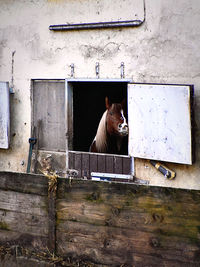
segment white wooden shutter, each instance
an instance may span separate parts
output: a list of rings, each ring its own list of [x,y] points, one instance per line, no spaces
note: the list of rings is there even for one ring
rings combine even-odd
[[[0,148],[7,149],[9,148],[10,134],[10,117],[9,98],[9,86],[7,82],[0,82]]]
[[[191,94],[191,90],[190,86],[180,85],[129,84],[128,91],[128,107],[129,129],[129,154],[134,157],[179,163],[188,164],[192,164],[192,146],[191,123],[191,107],[190,102]]]

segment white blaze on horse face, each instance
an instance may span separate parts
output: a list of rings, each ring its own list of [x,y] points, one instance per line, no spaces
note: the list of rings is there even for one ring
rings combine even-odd
[[[128,133],[128,125],[126,121],[126,119],[124,115],[123,110],[121,110],[121,116],[123,120],[123,123],[122,123],[118,125],[119,131],[121,133],[124,135],[127,135]]]

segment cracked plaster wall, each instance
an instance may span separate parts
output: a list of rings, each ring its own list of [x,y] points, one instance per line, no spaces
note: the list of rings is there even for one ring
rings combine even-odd
[[[173,181],[167,181],[145,161],[137,159],[135,165],[137,178],[150,180],[150,184],[157,185],[200,189],[200,183],[199,179],[200,173],[200,155],[199,151],[200,121],[199,117],[200,109],[200,55],[199,51],[200,43],[200,0],[164,1],[160,0],[156,1],[150,0],[146,1],[146,19],[142,26],[135,28],[130,28],[60,32],[49,31],[48,27],[52,24],[60,24],[70,22],[77,22],[81,15],[75,7],[76,12],[71,12],[71,5],[79,5],[84,12],[83,0],[76,1],[52,0],[36,0],[28,1],[0,0],[1,7],[0,12],[0,81],[13,81],[15,94],[11,96],[11,146],[9,150],[0,150],[0,170],[25,172],[28,154],[28,138],[30,137],[31,119],[30,80],[37,78],[55,78],[62,79],[70,76],[70,64],[75,63],[75,77],[84,78],[95,78],[95,63],[100,62],[100,78],[120,78],[120,63],[125,62],[125,78],[131,78],[135,82],[176,83],[195,84],[195,116],[196,162],[191,166],[183,166],[175,164],[167,165],[177,172],[177,178]],[[90,11],[86,7],[85,12],[91,20],[98,17],[99,12],[103,9],[102,4],[98,11],[96,5],[98,1],[94,1],[94,6],[90,5]],[[135,18],[142,14],[140,6]],[[13,76],[12,73],[12,54],[14,50],[13,65]],[[141,5],[141,1],[135,1],[136,5]],[[125,16],[129,10],[123,9]],[[26,165],[21,165],[23,160]],[[115,14],[115,8],[112,13]]]

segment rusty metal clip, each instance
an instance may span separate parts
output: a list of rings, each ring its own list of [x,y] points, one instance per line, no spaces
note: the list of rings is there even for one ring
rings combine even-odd
[[[99,62],[96,62],[95,70],[96,72],[96,78],[99,78]]]
[[[74,65],[73,62],[70,66],[71,70],[71,78],[75,77],[74,76]]]
[[[121,69],[121,77],[122,79],[125,78],[125,66],[124,62],[121,62],[120,71]]]

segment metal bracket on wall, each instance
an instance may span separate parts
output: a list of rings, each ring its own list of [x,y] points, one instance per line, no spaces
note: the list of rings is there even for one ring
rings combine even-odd
[[[96,74],[96,78],[99,78],[99,62],[96,62],[95,68]]]
[[[70,74],[71,78],[74,78],[74,65],[73,62],[70,66],[71,70],[71,76]]]
[[[120,71],[121,72],[120,75],[122,79],[125,78],[125,66],[124,62],[121,62]]]
[[[13,87],[9,87],[9,92],[10,94],[14,94],[14,90]]]

